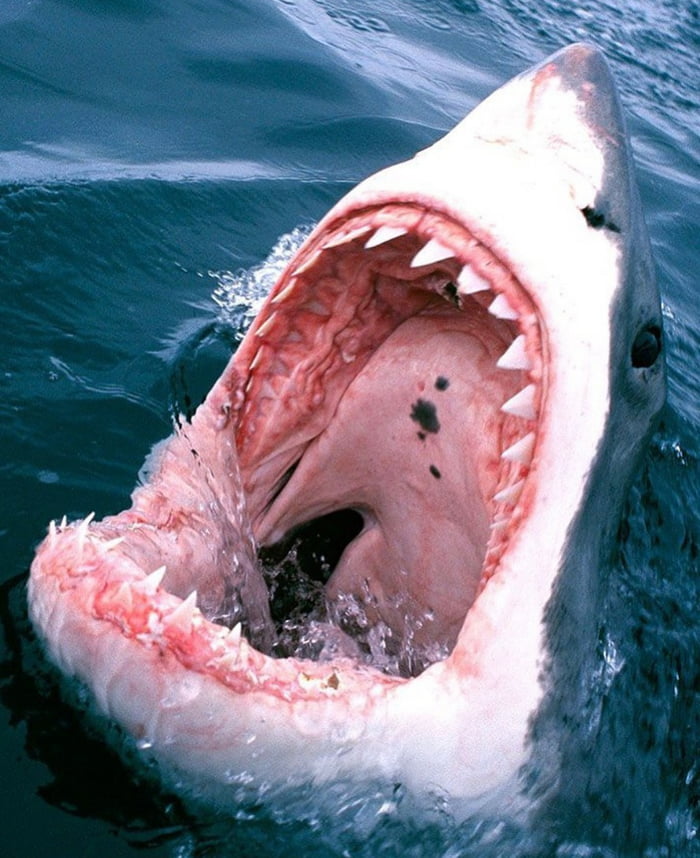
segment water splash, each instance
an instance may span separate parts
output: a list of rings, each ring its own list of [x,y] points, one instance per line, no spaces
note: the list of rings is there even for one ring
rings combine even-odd
[[[242,333],[247,329],[259,310],[265,298],[277,281],[287,264],[314,228],[312,224],[296,227],[290,232],[281,236],[263,262],[251,268],[233,273],[228,271],[210,271],[209,276],[213,278],[217,284],[212,294],[212,298],[219,308],[219,320]]]

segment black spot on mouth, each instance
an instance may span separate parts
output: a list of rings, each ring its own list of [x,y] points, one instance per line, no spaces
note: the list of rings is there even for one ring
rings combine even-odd
[[[438,468],[434,465],[431,464],[429,467],[430,473],[437,479],[441,479],[441,473]]]
[[[603,213],[589,206],[585,206],[581,211],[588,225],[595,229],[605,228],[611,231],[619,233],[620,229],[615,223],[607,219]]]
[[[446,377],[442,376],[438,376],[435,382],[435,388],[440,391],[445,391],[449,386],[450,382]]]
[[[449,281],[443,288],[443,292],[447,298],[457,306],[459,306],[458,290],[455,284]]]
[[[437,417],[437,410],[433,402],[431,402],[420,398],[413,404],[410,416],[412,420],[416,421],[425,432],[436,433],[440,431],[440,424]]]

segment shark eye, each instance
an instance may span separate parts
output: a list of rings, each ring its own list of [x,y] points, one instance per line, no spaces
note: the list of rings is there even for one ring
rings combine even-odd
[[[662,346],[661,341],[661,331],[659,327],[654,324],[643,329],[637,334],[632,347],[631,355],[633,368],[647,368],[652,366],[656,361],[661,351]]]

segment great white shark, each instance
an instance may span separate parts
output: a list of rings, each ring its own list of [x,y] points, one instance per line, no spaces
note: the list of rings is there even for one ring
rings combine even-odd
[[[128,732],[183,785],[224,798],[242,783],[256,789],[339,782],[400,784],[417,795],[441,791],[462,814],[523,790],[522,768],[537,750],[532,724],[556,691],[556,617],[572,617],[584,647],[595,615],[598,570],[612,548],[625,496],[665,396],[661,314],[651,255],[618,98],[606,63],[596,48],[576,43],[504,85],[433,146],[364,180],[330,210],[291,259],[234,356],[196,413],[166,442],[126,511],[110,518],[51,524],[32,565],[28,589],[30,616],[52,662],[87,686],[98,709]],[[285,550],[298,559],[302,539],[322,532],[325,548],[305,547],[318,563],[305,579],[316,589],[305,607],[295,606],[293,563],[273,559]],[[284,590],[293,622],[280,615],[279,591]]]

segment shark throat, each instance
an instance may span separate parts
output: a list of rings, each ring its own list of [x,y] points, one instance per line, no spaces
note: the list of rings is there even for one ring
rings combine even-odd
[[[280,282],[240,358],[236,436],[249,516],[270,568],[270,589],[286,593],[285,573],[303,579],[311,593],[305,615],[284,616],[284,597],[271,605],[277,624],[273,651],[326,658],[341,653],[407,676],[450,653],[471,604],[496,567],[526,508],[526,480],[533,466],[544,372],[540,326],[532,299],[502,263],[463,226],[443,214],[414,205],[393,204],[363,211],[321,230]],[[313,549],[321,531],[326,536],[325,547]],[[305,571],[293,560],[306,556]]]

